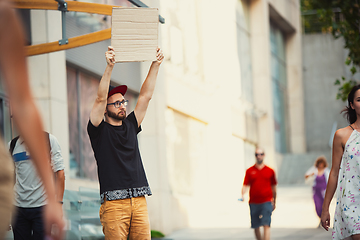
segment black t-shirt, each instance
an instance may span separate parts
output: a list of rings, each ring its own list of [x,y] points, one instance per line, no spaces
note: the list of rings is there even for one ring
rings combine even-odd
[[[101,201],[103,202],[105,195],[107,200],[111,200],[128,198],[141,196],[146,194],[151,195],[141,158],[138,146],[137,134],[141,131],[141,127],[139,127],[134,112],[131,112],[123,121],[121,126],[114,126],[104,121],[103,120],[97,128],[89,120],[87,129],[88,133],[94,153],[98,168],[98,175],[100,186]]]

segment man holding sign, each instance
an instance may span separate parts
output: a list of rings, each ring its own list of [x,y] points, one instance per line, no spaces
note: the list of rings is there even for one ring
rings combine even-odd
[[[141,131],[141,124],[145,116],[146,111],[153,94],[160,65],[164,58],[161,50],[157,48],[156,60],[152,62],[149,72],[141,88],[137,103],[135,109],[127,117],[126,112],[127,101],[124,97],[128,86],[122,85],[114,88],[109,91],[110,80],[112,71],[115,64],[115,52],[113,47],[108,47],[108,51],[105,53],[107,64],[105,71],[101,79],[94,105],[90,114],[90,118],[87,129],[98,167],[98,176],[100,185],[101,205],[99,214],[105,236],[105,239],[128,239],[143,239],[141,240],[151,239],[149,220],[145,195],[151,195],[151,191],[149,187],[143,166],[138,146],[137,134]]]

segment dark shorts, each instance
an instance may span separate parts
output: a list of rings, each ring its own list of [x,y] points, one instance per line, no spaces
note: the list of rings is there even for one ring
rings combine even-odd
[[[251,222],[251,228],[257,228],[261,226],[270,226],[271,222],[271,217],[273,209],[272,203],[270,202],[264,202],[266,203],[258,204],[249,204],[250,208]]]

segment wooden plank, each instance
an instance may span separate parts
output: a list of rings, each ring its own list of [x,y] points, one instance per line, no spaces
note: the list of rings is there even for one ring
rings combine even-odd
[[[27,55],[30,56],[59,51],[69,49],[86,45],[112,38],[111,37],[111,28],[107,29],[75,37],[68,39],[70,43],[63,45],[59,45],[58,41],[54,42],[28,46],[26,47]]]
[[[32,9],[51,10],[57,10],[58,8],[58,3],[54,0],[37,0],[33,1],[25,0],[13,0],[14,6],[15,8],[26,9]]]
[[[121,6],[109,5],[95,3],[91,3],[74,1],[68,1],[68,9],[69,11],[82,12],[98,14],[105,15],[112,15],[112,8],[115,7],[119,7]]]
[[[68,11],[82,12],[95,14],[106,15],[112,15],[112,8],[115,7],[122,7],[120,6],[110,5],[94,3],[83,2],[73,1],[68,1],[67,3]],[[13,0],[15,7],[15,8],[26,9],[30,9],[53,10],[58,10],[58,3],[54,0],[37,0],[33,1],[27,0]]]

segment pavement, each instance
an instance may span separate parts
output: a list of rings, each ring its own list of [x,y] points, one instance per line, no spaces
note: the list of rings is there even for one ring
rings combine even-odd
[[[305,185],[291,185],[287,186],[278,186],[277,191],[277,207],[273,213],[271,227],[271,240],[326,240],[331,239],[331,229],[328,232],[319,226],[320,220],[316,214],[312,196],[311,186]],[[241,221],[238,222],[239,227],[221,228],[208,227],[179,229],[166,236],[163,240],[230,240],[241,239],[246,240],[255,239],[254,232],[250,227],[250,217],[246,215],[241,217]],[[242,213],[248,213],[248,203],[239,203],[237,206]],[[335,201],[333,198],[330,208],[330,213],[332,217],[335,210]]]
[[[220,229],[184,229],[173,232],[172,234],[162,239],[165,240],[228,240],[251,240],[255,239],[254,232],[251,228],[240,228],[236,229],[232,228],[226,229],[222,228]],[[321,228],[271,228],[271,239],[274,240],[327,240],[331,239],[331,231],[328,232]]]
[[[277,201],[276,208],[272,215],[271,232],[271,240],[326,240],[331,239],[331,228],[328,232],[318,226],[320,221],[316,214],[312,196],[311,186],[303,185],[295,185],[281,186],[277,186]],[[197,219],[190,221],[190,227],[185,229],[180,229],[175,231],[160,240],[234,240],[241,239],[246,240],[255,239],[254,232],[250,227],[249,207],[246,202],[240,202],[235,199],[232,208],[232,213],[217,213],[226,216],[222,218],[222,226],[218,222],[214,225],[210,225],[220,216],[215,214],[207,217],[209,221],[198,221]],[[330,213],[332,217],[335,210],[335,200],[333,199],[330,208]],[[12,239],[12,233],[8,231],[8,235],[5,239]]]

